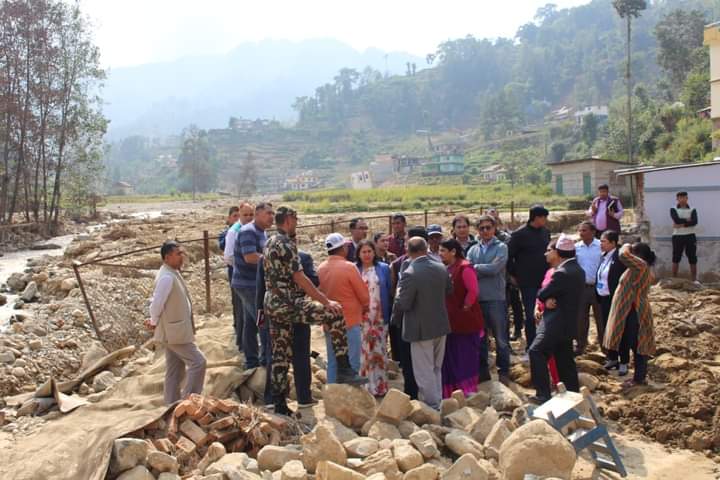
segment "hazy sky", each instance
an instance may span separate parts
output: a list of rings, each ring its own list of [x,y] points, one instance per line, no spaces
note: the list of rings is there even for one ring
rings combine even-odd
[[[362,1],[332,0],[81,0],[84,10],[96,24],[96,41],[101,49],[103,66],[117,67],[171,60],[188,55],[226,52],[242,42],[275,39],[301,40],[311,38],[336,38],[360,50],[370,47],[404,51],[422,56],[433,51],[440,42],[472,34],[479,37],[513,36],[519,26],[531,20],[538,7],[554,2],[560,8],[585,4],[590,0],[366,0]]]

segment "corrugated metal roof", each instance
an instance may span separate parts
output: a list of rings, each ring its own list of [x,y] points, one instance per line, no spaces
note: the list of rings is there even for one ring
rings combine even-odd
[[[614,173],[619,176],[631,175],[639,173],[668,170],[686,168],[698,167],[703,166],[720,165],[720,157],[716,157],[719,159],[709,162],[682,164],[678,164],[659,167],[649,166],[641,166],[614,170]]]

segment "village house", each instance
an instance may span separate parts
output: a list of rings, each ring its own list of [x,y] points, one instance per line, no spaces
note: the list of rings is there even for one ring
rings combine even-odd
[[[720,22],[716,22],[706,26],[704,32],[704,45],[709,47],[710,65],[710,86],[711,98],[710,117],[713,123],[713,130],[720,130]],[[720,144],[720,140],[713,137],[713,148],[717,148]]]
[[[394,172],[394,161],[392,155],[384,154],[375,155],[374,160],[370,163],[369,168],[374,185],[379,185],[393,178]]]
[[[350,175],[351,179],[351,188],[357,190],[366,189],[370,189],[373,187],[373,183],[371,175],[369,171],[362,171],[358,172],[354,172]]]
[[[465,163],[464,160],[464,149],[462,145],[457,143],[449,143],[447,144],[440,144],[432,146],[432,156],[422,166],[422,174],[426,176],[451,175],[463,175]]]
[[[496,164],[497,165],[492,165],[485,168],[480,171],[479,175],[484,183],[492,183],[501,182],[505,180],[507,175],[507,171],[502,165]]]
[[[606,123],[609,117],[609,111],[608,106],[589,106],[577,111],[574,115],[575,120],[578,127],[582,126],[584,118],[589,115],[593,115],[600,123]]]
[[[321,186],[321,180],[311,171],[305,171],[293,176],[287,178],[285,182],[285,189],[292,191],[303,191],[318,188]]]
[[[415,173],[420,170],[422,164],[424,163],[425,159],[421,157],[416,157],[404,155],[393,155],[393,170],[396,175],[407,175]]]
[[[621,169],[614,171],[619,178],[633,178],[634,192],[635,216],[637,222],[645,224],[648,234],[647,239],[658,256],[656,271],[663,276],[669,273],[671,265],[673,223],[670,216],[670,210],[676,203],[676,192],[685,191],[689,193],[689,205],[697,209],[699,222],[697,226],[698,256],[698,271],[701,281],[720,281],[720,210],[716,207],[720,196],[720,158],[712,162],[676,165],[660,167],[644,166]],[[683,268],[688,269],[685,262]]]
[[[614,170],[629,165],[623,162],[593,156],[589,158],[562,161],[548,164],[551,170],[553,191],[558,195],[579,196],[591,196],[596,192],[598,185],[608,184],[611,192],[615,195],[626,196],[630,194],[629,184],[627,178],[620,178],[615,175]]]
[[[118,196],[128,196],[134,194],[134,187],[130,184],[126,182],[121,181],[117,181],[112,184],[110,194]]]

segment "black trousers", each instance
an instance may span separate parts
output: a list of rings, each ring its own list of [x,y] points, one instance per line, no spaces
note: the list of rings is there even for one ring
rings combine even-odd
[[[523,330],[524,316],[523,305],[520,296],[520,292],[517,287],[513,286],[509,281],[506,287],[506,298],[511,308],[514,331],[515,334],[519,334]],[[509,333],[509,323],[508,325],[508,335]]]
[[[392,358],[400,364],[404,379],[404,392],[413,399],[418,399],[418,387],[415,379],[412,365],[410,343],[402,340],[402,327],[391,324],[389,328],[391,348]]]
[[[636,311],[633,309],[627,317],[620,345],[620,359],[621,363],[629,364],[630,352],[632,350],[635,364],[634,367],[634,380],[641,383],[645,382],[647,374],[648,364],[648,357],[637,353],[639,333],[639,320]]]
[[[569,391],[579,392],[579,381],[573,353],[573,345],[572,338],[546,330],[542,324],[536,333],[535,338],[528,351],[529,356],[532,380],[535,387],[537,397],[548,400],[551,396],[551,386],[547,362],[550,356],[554,356],[560,380]]]
[[[310,361],[311,330],[309,324],[305,324],[293,323],[292,356],[292,362],[296,395],[298,403],[303,404],[307,404],[312,402],[311,388],[311,381],[312,377]],[[272,398],[271,380],[272,360],[272,354],[267,355],[269,360],[266,369],[266,386],[264,394],[264,400],[265,404],[272,404]]]

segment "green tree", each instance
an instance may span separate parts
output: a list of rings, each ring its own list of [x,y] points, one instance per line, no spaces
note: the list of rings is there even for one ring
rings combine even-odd
[[[703,45],[703,33],[706,22],[705,15],[700,10],[690,10],[676,9],[664,16],[655,26],[654,33],[658,43],[657,54],[657,62],[665,71],[676,90],[680,90],[685,82],[686,76],[698,65],[703,63],[702,58],[707,56],[707,52]]]
[[[710,92],[709,73],[706,71],[694,71],[688,75],[681,92],[680,101],[684,103],[690,114],[694,114],[699,110],[706,108],[710,105]]]
[[[249,150],[237,173],[236,188],[238,195],[251,195],[257,191],[257,169],[254,155]]]
[[[586,145],[591,149],[597,140],[598,134],[599,122],[597,118],[594,114],[590,113],[590,114],[584,116],[582,120],[581,132],[581,136]]]
[[[183,137],[182,148],[179,157],[180,177],[184,181],[183,190],[192,192],[193,200],[196,198],[196,193],[201,192],[208,192],[217,185],[218,170],[208,138],[206,131],[198,129],[196,125],[191,125],[183,131]]]
[[[561,142],[556,142],[551,145],[550,150],[550,162],[553,163],[561,162],[564,158],[566,153],[566,145]]]
[[[647,4],[645,0],[613,0],[612,4],[619,16],[626,20],[626,74],[625,72],[627,91],[627,150],[629,163],[633,163],[632,132],[632,86],[631,61],[632,19],[640,17],[640,12],[647,8]]]

